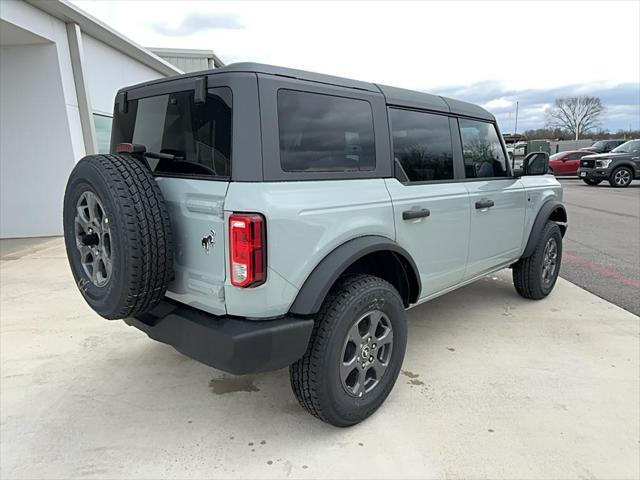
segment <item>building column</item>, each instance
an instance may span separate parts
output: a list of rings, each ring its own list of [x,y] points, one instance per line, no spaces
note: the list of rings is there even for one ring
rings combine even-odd
[[[97,145],[94,121],[90,98],[86,82],[86,77],[84,65],[84,56],[81,30],[78,24],[72,23],[67,23],[66,27],[73,75],[80,116],[81,127],[82,131],[85,149],[87,155],[97,153]]]

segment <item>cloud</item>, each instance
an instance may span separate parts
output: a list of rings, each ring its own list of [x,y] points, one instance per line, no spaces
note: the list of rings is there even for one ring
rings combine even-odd
[[[446,87],[429,92],[482,105],[495,115],[503,131],[510,132],[514,130],[516,101],[519,103],[518,120],[518,131],[543,127],[545,123],[545,111],[557,98],[569,96],[583,95],[598,96],[606,107],[602,118],[602,127],[614,131],[619,129],[640,128],[640,83],[624,83],[617,85],[608,85],[599,83],[566,85],[548,89],[530,89],[516,90],[504,88],[499,81],[484,81],[465,86],[456,86]]]
[[[152,25],[153,30],[160,34],[172,37],[186,36],[205,31],[215,29],[223,29],[232,30],[243,29],[244,27],[239,21],[236,15],[229,14],[201,13],[191,12],[184,17],[181,22],[175,24],[163,23],[157,23]]]

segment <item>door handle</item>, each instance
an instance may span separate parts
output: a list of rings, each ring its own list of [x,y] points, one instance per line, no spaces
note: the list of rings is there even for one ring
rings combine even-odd
[[[475,208],[478,209],[484,209],[489,208],[494,206],[494,200],[484,199],[479,201],[475,202]]]
[[[419,209],[407,210],[402,212],[402,216],[403,220],[409,220],[427,217],[430,215],[430,210],[425,208],[421,209]]]

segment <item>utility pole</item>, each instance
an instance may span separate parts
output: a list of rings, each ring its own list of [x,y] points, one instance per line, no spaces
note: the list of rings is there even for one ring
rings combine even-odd
[[[517,129],[518,113],[519,103],[517,100],[516,105],[515,119],[514,136],[517,134]]]

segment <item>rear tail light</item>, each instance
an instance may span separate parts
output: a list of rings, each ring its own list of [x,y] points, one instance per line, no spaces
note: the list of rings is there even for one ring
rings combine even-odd
[[[139,153],[145,153],[146,149],[144,145],[135,144],[131,143],[119,143],[116,147],[116,153],[128,153],[132,154]]]
[[[230,259],[230,278],[232,285],[240,287],[253,287],[263,284],[266,279],[266,231],[264,218],[259,214],[247,213],[249,214],[232,214],[229,219]]]

